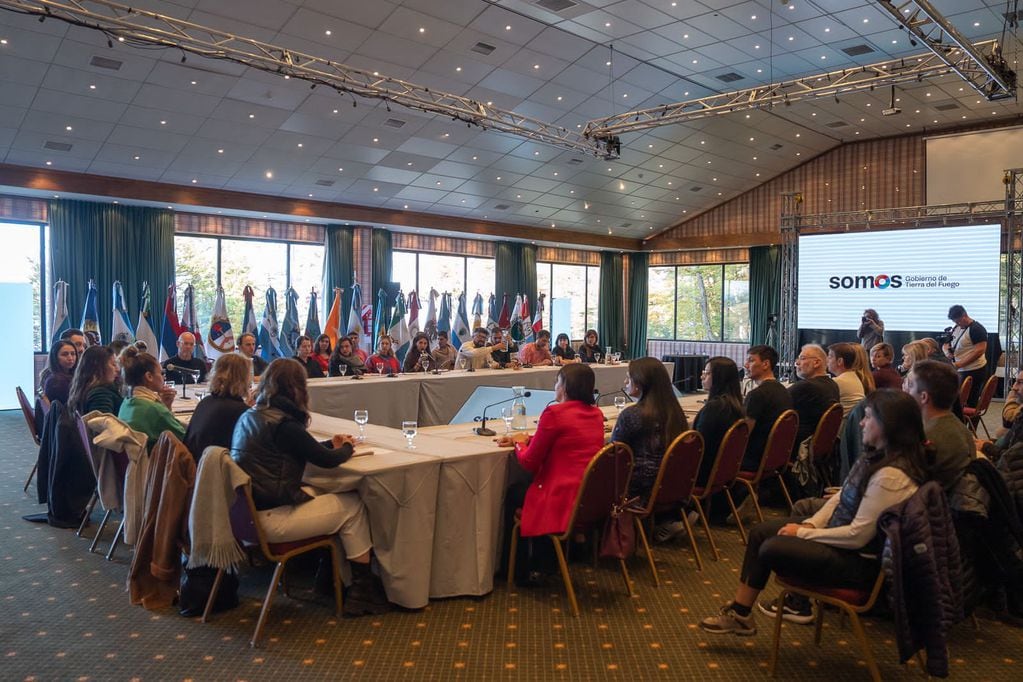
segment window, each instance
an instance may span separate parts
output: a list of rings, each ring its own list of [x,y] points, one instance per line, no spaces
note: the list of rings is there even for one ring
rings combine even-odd
[[[649,268],[648,291],[649,295],[647,332],[649,338],[697,341],[749,342],[750,336],[749,301],[749,267],[747,263],[736,264],[653,267]]]
[[[30,284],[32,292],[32,331],[33,347],[38,352],[44,352],[49,344],[44,342],[44,335],[47,325],[43,315],[44,302],[50,293],[46,291],[47,283],[40,264],[44,263],[45,231],[44,226],[33,224],[0,223],[0,236],[4,244],[3,266],[0,270],[0,281],[17,284]],[[78,301],[68,301],[69,315],[74,319],[73,310],[83,302],[84,298]],[[80,314],[81,308],[76,311]]]
[[[555,335],[563,332],[569,334],[571,339],[582,340],[587,329],[597,327],[600,268],[595,266],[575,265],[541,262],[537,264],[537,294],[546,294],[545,326]],[[531,310],[535,312],[535,304],[531,301]]]
[[[196,311],[200,325],[207,325],[211,317],[218,282],[224,289],[229,318],[239,329],[244,315],[244,288],[249,285],[254,289],[253,308],[258,321],[264,311],[266,287],[271,286],[277,291],[278,321],[282,323],[286,305],[285,292],[290,283],[299,295],[299,320],[304,327],[310,290],[315,287],[320,294],[320,309],[330,304],[331,292],[322,293],[322,274],[325,248],[321,245],[177,235],[175,239],[175,275],[180,308],[185,287],[190,284],[194,287]],[[154,293],[153,306],[162,307],[162,299]]]
[[[407,294],[415,288],[424,307],[420,318],[424,323],[431,287],[441,294],[448,291],[452,296],[453,316],[457,310],[458,296],[466,291],[466,311],[471,324],[472,301],[478,291],[484,298],[484,321],[487,313],[486,308],[489,296],[496,284],[495,259],[486,258],[393,251],[392,256],[392,278],[401,285],[401,291]],[[438,314],[440,302],[438,298]]]

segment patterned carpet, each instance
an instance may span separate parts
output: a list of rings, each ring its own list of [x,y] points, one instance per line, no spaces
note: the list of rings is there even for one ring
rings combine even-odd
[[[153,613],[130,605],[124,588],[128,553],[122,546],[111,563],[87,551],[90,540],[68,531],[23,521],[20,516],[40,509],[21,489],[36,455],[19,412],[0,412],[0,600],[0,652],[4,680],[233,679],[527,679],[531,680],[652,679],[765,679],[771,640],[768,619],[760,617],[758,637],[708,637],[695,625],[731,596],[743,550],[735,530],[720,528],[717,533],[724,560],[715,563],[705,554],[705,571],[697,572],[684,541],[655,549],[663,585],[655,589],[643,559],[630,561],[637,596],[626,597],[615,564],[573,566],[583,615],[573,618],[559,582],[539,590],[508,590],[502,585],[486,598],[440,600],[420,612],[395,612],[379,617],[335,619],[329,602],[301,589],[309,582],[296,575],[291,582],[294,598],[276,597],[261,649],[250,649],[248,642],[269,575],[267,567],[243,571],[240,607],[203,624],[169,609]],[[785,624],[780,679],[869,680],[853,635],[829,613],[821,648],[814,647],[811,627]],[[954,629],[951,648],[952,672],[955,679],[1000,680],[1023,678],[1023,631],[982,619],[978,631],[968,621]],[[898,666],[890,623],[868,618],[866,625],[884,679],[919,679],[918,665]],[[113,528],[100,544],[105,549]]]

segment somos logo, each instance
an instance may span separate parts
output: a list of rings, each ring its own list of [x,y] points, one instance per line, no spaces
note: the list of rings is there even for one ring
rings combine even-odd
[[[865,275],[840,277],[835,275],[829,278],[829,289],[876,289],[899,288],[903,285],[902,275],[894,275],[880,274],[876,276],[867,276]]]

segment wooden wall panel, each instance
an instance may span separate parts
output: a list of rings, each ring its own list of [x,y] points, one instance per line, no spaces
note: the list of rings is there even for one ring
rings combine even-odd
[[[600,265],[601,259],[600,252],[592,251],[587,251],[565,248],[538,246],[537,251],[537,262],[548,262],[596,266]]]
[[[325,238],[325,228],[319,225],[215,215],[187,213],[175,213],[175,232],[183,234],[196,234],[268,240],[284,240],[294,242],[313,243],[323,245]]]
[[[729,248],[727,249],[705,249],[682,251],[671,251],[651,253],[649,257],[649,267],[672,265],[693,265],[749,262],[749,250],[745,248]]]
[[[46,200],[27,197],[7,196],[0,196],[0,220],[15,222],[48,222],[48,204]]]
[[[445,237],[434,236],[430,235],[395,232],[392,236],[392,249],[397,250],[413,251],[425,253],[452,254],[479,257],[494,257],[495,249],[495,243],[491,241]]]

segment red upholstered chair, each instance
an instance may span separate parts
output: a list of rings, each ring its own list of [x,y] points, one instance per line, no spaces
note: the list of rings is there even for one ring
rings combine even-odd
[[[835,403],[825,411],[818,422],[810,444],[811,459],[813,463],[823,475],[826,484],[831,484],[827,475],[827,460],[834,456],[836,444],[843,421],[843,410],[840,403]]]
[[[573,615],[579,616],[579,609],[562,543],[566,542],[578,532],[584,531],[604,522],[610,517],[612,506],[625,500],[633,465],[633,453],[627,444],[613,441],[601,448],[589,462],[584,473],[566,529],[560,535],[552,534],[548,535],[553,544]],[[511,534],[508,570],[508,585],[513,585],[517,545],[520,529],[520,513],[517,512]],[[619,564],[629,597],[633,594],[625,559],[620,559]]]
[[[799,422],[797,413],[790,409],[779,415],[772,427],[757,471],[739,471],[736,481],[746,486],[753,502],[759,522],[764,520],[757,493],[760,483],[771,478],[777,478],[790,508],[793,504],[782,474],[788,467],[797,435]]]
[[[705,485],[694,487],[692,497],[702,525],[709,540],[715,561],[719,560],[720,555],[713,538],[702,503],[716,493],[724,491],[739,528],[741,539],[745,542],[745,532],[730,493],[730,488],[735,482],[748,441],[749,427],[743,418],[735,422],[726,433],[716,454],[716,458]]]
[[[959,396],[961,405],[965,409],[968,404],[968,400],[972,392],[973,376],[966,376],[963,380],[960,386]]]
[[[36,446],[40,445],[40,437],[36,431],[35,416],[32,406],[29,402],[26,395],[19,385],[16,389],[16,395],[22,412],[27,424],[31,436]],[[33,465],[22,491],[26,493],[37,470],[38,463],[36,461]]]
[[[281,583],[287,561],[295,557],[322,548],[329,548],[332,557],[336,615],[340,616],[342,612],[342,596],[339,572],[342,563],[335,536],[317,536],[297,541],[281,543],[271,543],[267,541],[260,525],[251,490],[251,482],[237,487],[235,501],[230,510],[231,527],[235,538],[242,547],[249,548],[259,547],[268,561],[275,563],[273,575],[265,597],[250,645],[254,647],[258,646],[276,588]],[[218,570],[201,619],[205,623],[208,619],[217,597],[224,573],[223,568]]]
[[[635,516],[637,533],[645,552],[653,575],[655,586],[660,585],[652,552],[645,532],[644,521],[653,517],[655,513],[672,510],[684,505],[690,500],[703,455],[703,439],[701,434],[694,430],[688,430],[679,435],[668,447],[661,461],[659,470],[646,505],[642,507],[630,507],[628,511]],[[702,570],[702,560],[684,507],[681,514],[697,565],[698,570]]]
[[[983,417],[988,410],[997,388],[998,376],[992,375],[986,382],[978,399],[976,407],[967,407],[965,402],[963,402],[963,416],[966,423],[975,436],[977,435],[977,425],[980,423],[989,439],[990,434],[986,426],[983,422]],[[972,380],[972,377],[967,377],[968,380]]]
[[[816,602],[815,617],[815,644],[820,645],[823,624],[824,610],[820,605],[828,604],[838,608],[841,612],[849,616],[854,634],[861,648],[872,678],[876,682],[880,682],[881,678],[859,615],[869,611],[874,605],[881,591],[884,580],[884,572],[880,570],[878,576],[871,588],[858,589],[854,588],[839,588],[805,584],[776,575],[776,581],[782,588],[778,603],[784,603],[785,596],[790,593],[802,595]],[[770,665],[771,677],[775,675],[779,651],[781,630],[784,612],[782,608],[777,610],[774,627],[774,637]]]

